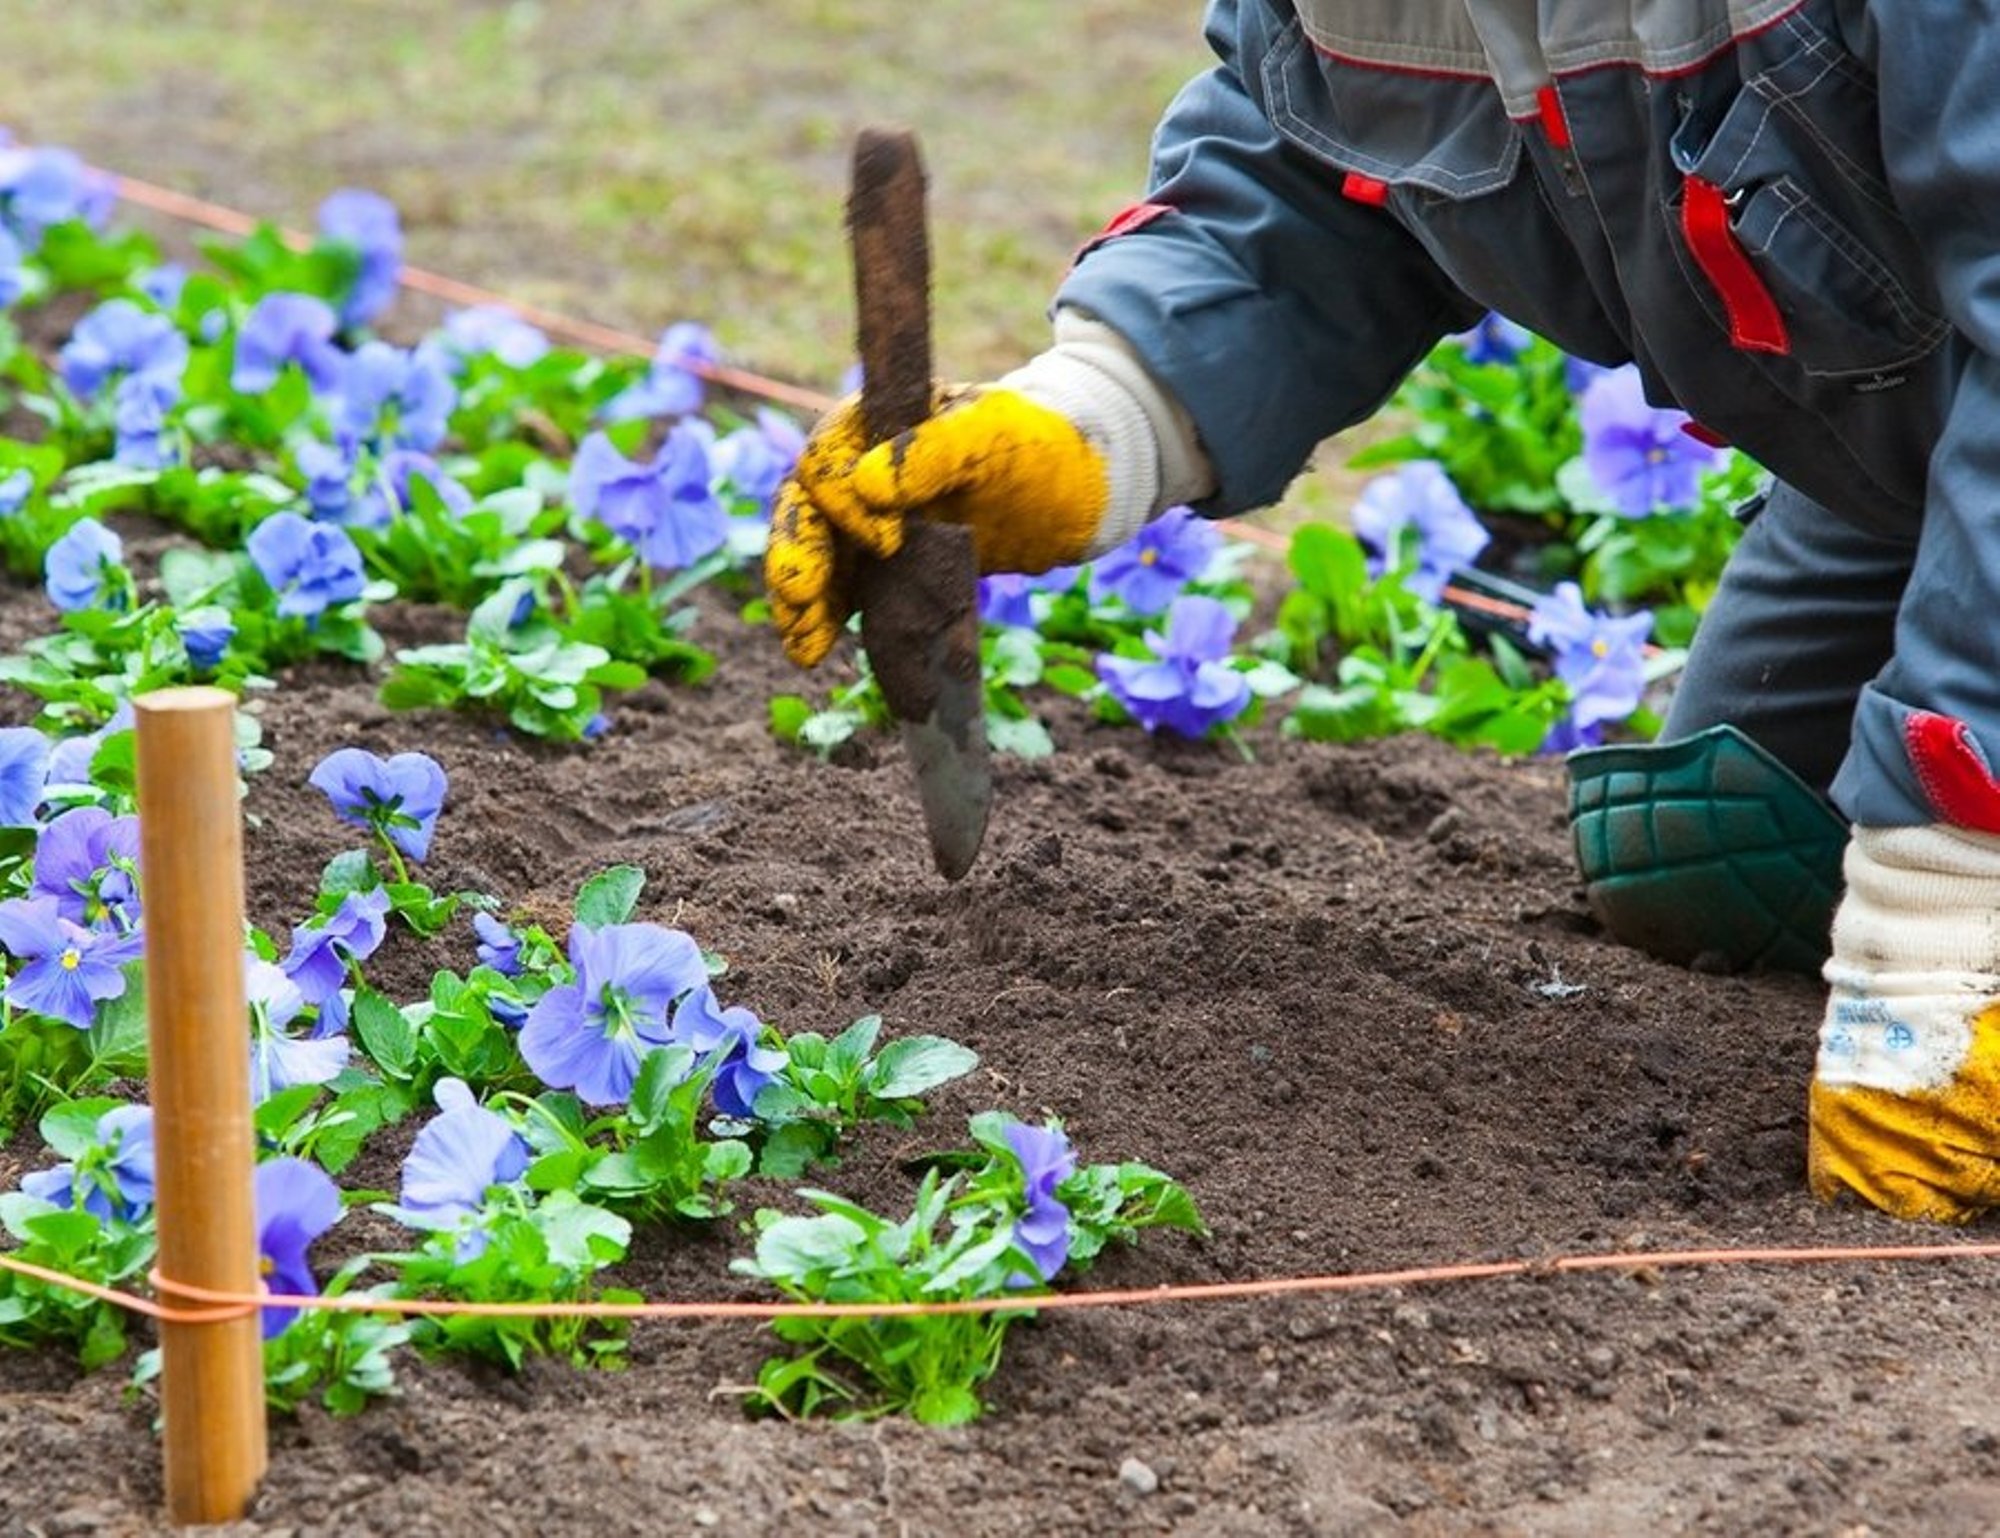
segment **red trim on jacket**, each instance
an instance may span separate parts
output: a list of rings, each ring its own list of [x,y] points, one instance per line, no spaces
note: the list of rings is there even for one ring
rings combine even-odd
[[[1539,89],[1536,94],[1537,118],[1543,131],[1554,148],[1560,151],[1570,150],[1572,143],[1570,130],[1559,95],[1553,84]]]
[[[1695,420],[1689,420],[1681,424],[1680,431],[1692,439],[1717,450],[1730,448],[1730,441],[1720,433]]]
[[[1102,244],[1138,229],[1159,217],[1172,211],[1171,206],[1162,203],[1140,202],[1128,206],[1117,213],[1097,232],[1086,240],[1071,257],[1072,264]]]
[[[1782,355],[1790,351],[1789,333],[1775,300],[1738,242],[1730,223],[1728,202],[1720,186],[1692,174],[1684,179],[1681,227],[1693,257],[1726,308],[1732,344],[1741,349]]]
[[[1350,170],[1343,177],[1341,185],[1342,195],[1356,202],[1373,207],[1381,207],[1387,203],[1390,191],[1388,182]]]
[[[2000,834],[2000,787],[1963,722],[1931,712],[1912,712],[1905,724],[1905,740],[1913,770],[1934,808],[1952,825],[1980,832]]]

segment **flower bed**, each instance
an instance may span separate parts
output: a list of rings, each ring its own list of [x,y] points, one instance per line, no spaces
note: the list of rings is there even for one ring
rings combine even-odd
[[[17,679],[17,719],[40,718],[72,745],[59,784],[99,807],[72,863],[17,839],[18,877],[75,896],[78,968],[61,952],[7,941],[20,1037],[61,1049],[86,1010],[114,1078],[56,1054],[15,1062],[8,1183],[134,1215],[129,1113],[61,1108],[54,1072],[130,1103],[113,678],[212,676],[249,684],[256,746],[246,754],[251,923],[268,939],[257,1059],[265,1068],[269,1168],[336,1164],[352,1201],[301,1259],[315,1285],[385,1253],[419,1257],[352,1276],[431,1291],[615,1287],[656,1298],[769,1298],[757,1233],[742,1226],[761,1205],[796,1224],[803,1174],[874,1213],[905,1214],[954,1173],[997,1282],[1094,1258],[1093,1283],[1145,1286],[1567,1249],[1903,1237],[1867,1216],[1821,1210],[1798,1187],[1803,1089],[1818,992],[1800,980],[1703,977],[1637,958],[1595,936],[1574,888],[1547,760],[1467,756],[1423,739],[1306,741],[1246,702],[1288,697],[1257,654],[1226,664],[1209,642],[1216,611],[1185,608],[1109,670],[1133,701],[1180,700],[1145,733],[1098,691],[1090,577],[1032,601],[1044,647],[993,635],[1017,669],[1058,683],[999,763],[996,822],[980,866],[961,888],[931,875],[904,767],[864,688],[826,709],[744,623],[755,590],[715,577],[674,590],[632,552],[657,532],[689,439],[653,430],[593,452],[589,413],[674,381],[655,370],[595,385],[574,441],[598,516],[573,531],[552,494],[500,502],[511,488],[466,486],[457,511],[444,479],[389,480],[403,518],[382,529],[256,510],[186,461],[218,451],[192,431],[153,480],[102,483],[102,524],[49,574],[80,601],[51,671]],[[326,1356],[278,1347],[294,1409],[278,1421],[260,1524],[360,1531],[1760,1526],[1968,1512],[1992,1434],[1978,1409],[1941,1419],[1939,1384],[1995,1367],[1982,1325],[1988,1270],[1864,1273],[1856,1270],[1543,1280],[1336,1300],[1050,1315],[1013,1327],[970,1427],[878,1419],[832,1429],[792,1422],[807,1411],[882,1407],[837,1352],[780,1384],[771,1331],[736,1324],[512,1337],[489,1326]],[[0,1511],[72,1530],[142,1530],[159,1505],[144,1397],[122,1397],[130,1358],[89,1315],[73,1344],[119,1363],[85,1375],[74,1352],[0,1353],[10,1477]],[[872,1081],[891,1113],[831,1136],[828,1120],[775,1113],[757,1123],[767,1076],[806,1093],[853,1021],[882,1017],[877,1062],[898,1042],[948,1039],[979,1066]],[[1094,1254],[1051,1117],[1082,1164],[1158,1167],[1184,1182],[1208,1224]],[[51,590],[23,582],[0,594],[0,633],[24,645],[54,632]],[[575,1029],[607,987],[636,1017],[621,1059]],[[79,1000],[22,982],[54,953],[98,983]],[[1284,632],[1318,649],[1311,543]],[[1902,1451],[1832,1454],[1827,1429],[1860,1427]],[[617,1126],[566,1120],[561,1096],[632,1110]],[[247,519],[282,551],[196,542]],[[379,398],[425,420],[413,362]],[[963,1421],[963,1400],[902,1400],[931,1421]],[[481,1164],[506,1197],[440,1186]],[[1527,708],[1532,747],[1570,697]],[[1252,756],[1174,732],[1234,730]],[[363,1406],[391,1350],[397,1395]],[[359,1079],[315,1080],[343,1046]],[[312,410],[308,367],[295,359],[297,411]],[[359,591],[331,529],[364,556]],[[1195,601],[1248,604],[1225,579]],[[626,1370],[593,1372],[569,1359],[623,1358]]]

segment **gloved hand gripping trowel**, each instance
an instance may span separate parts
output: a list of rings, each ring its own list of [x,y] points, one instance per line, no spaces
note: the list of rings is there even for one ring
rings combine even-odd
[[[853,595],[861,616],[861,640],[886,701],[902,725],[902,740],[915,773],[936,868],[953,882],[969,871],[982,842],[991,796],[979,647],[976,564],[971,533],[963,527],[911,517],[896,555],[880,558],[855,552]],[[929,304],[929,253],[924,208],[924,175],[914,136],[902,130],[868,129],[855,142],[848,216],[858,310],[858,346],[863,372],[860,409],[870,444],[891,441],[931,416],[933,391]]]

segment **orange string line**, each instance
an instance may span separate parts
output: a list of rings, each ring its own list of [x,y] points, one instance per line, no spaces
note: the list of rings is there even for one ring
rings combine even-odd
[[[591,1303],[488,1303],[346,1295],[237,1294],[174,1281],[152,1272],[149,1279],[160,1293],[206,1305],[199,1311],[182,1309],[0,1255],[0,1267],[171,1323],[217,1323],[262,1306],[416,1316],[549,1318],[744,1320],[767,1321],[788,1318],[877,1318],[1077,1310],[1385,1290],[1401,1287],[1516,1277],[1755,1264],[1790,1265],[2000,1258],[2000,1242],[1980,1243],[1843,1247],[1770,1247],[1568,1254],[1549,1258],[1467,1263],[1365,1272],[936,1302],[828,1303],[685,1302]]]

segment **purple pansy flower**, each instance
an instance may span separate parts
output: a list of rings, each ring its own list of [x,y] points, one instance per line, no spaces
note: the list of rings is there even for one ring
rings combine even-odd
[[[1394,473],[1373,479],[1365,487],[1355,507],[1352,521],[1355,534],[1372,550],[1368,570],[1375,575],[1404,565],[1407,531],[1414,531],[1415,567],[1403,580],[1408,591],[1435,605],[1451,576],[1472,564],[1491,538],[1439,464],[1426,460],[1403,464]]]
[[[315,619],[329,608],[360,598],[366,585],[361,555],[350,536],[338,526],[314,522],[288,509],[271,515],[252,530],[245,545],[253,563],[278,598],[277,611],[280,617]]]
[[[977,596],[981,618],[988,623],[1032,628],[1037,622],[1032,597],[1037,592],[1059,594],[1073,587],[1083,567],[1065,566],[1034,575],[1003,573],[980,577]]]
[[[129,299],[120,298],[106,301],[84,316],[59,354],[63,381],[80,400],[93,400],[115,378],[140,376],[178,388],[189,353],[188,341],[168,318]]]
[[[94,518],[82,518],[49,547],[44,558],[45,587],[50,601],[63,613],[103,607],[122,611],[131,591],[131,580],[122,563],[123,547],[120,537]]]
[[[1623,720],[1638,706],[1644,690],[1644,645],[1654,620],[1649,610],[1622,617],[1589,611],[1575,582],[1563,582],[1535,605],[1529,617],[1528,640],[1551,650],[1555,675],[1568,686],[1571,702],[1567,717],[1545,750],[1554,751],[1600,742],[1604,724]]]
[[[91,765],[96,755],[107,739],[120,732],[133,730],[134,712],[129,698],[120,701],[109,720],[94,731],[57,741],[51,749],[47,774],[47,784],[82,787],[91,783]]]
[[[0,728],[0,827],[26,827],[34,825],[47,782],[52,749],[49,739],[37,729],[23,726]]]
[[[603,420],[611,422],[642,417],[683,416],[699,410],[705,395],[704,371],[718,362],[721,354],[710,329],[696,322],[679,322],[663,330],[646,377],[609,401],[600,414]]]
[[[12,1006],[84,1029],[93,1026],[98,1004],[122,996],[127,986],[123,966],[142,955],[142,935],[90,929],[62,917],[54,897],[30,897],[0,901],[0,946],[24,964],[7,981],[3,996]]]
[[[740,1007],[721,1008],[711,988],[706,983],[686,993],[674,1010],[671,1039],[691,1047],[703,1060],[718,1054],[720,1059],[710,1089],[716,1109],[725,1116],[744,1118],[753,1116],[756,1097],[790,1061],[785,1051],[762,1045],[762,1025],[750,1010]]]
[[[344,748],[327,755],[312,772],[308,781],[327,795],[338,818],[376,832],[411,860],[424,860],[447,790],[446,772],[436,761],[421,753],[403,753],[384,759],[361,748]]]
[[[296,292],[273,292],[260,297],[238,329],[230,387],[242,394],[259,394],[272,388],[287,365],[297,365],[305,374],[314,392],[333,390],[340,377],[344,356],[333,339],[339,321],[331,307],[318,297]]]
[[[1193,739],[1242,713],[1252,699],[1247,678],[1226,664],[1237,622],[1220,601],[1196,594],[1176,599],[1169,610],[1166,635],[1148,629],[1144,638],[1157,660],[1149,661],[1102,655],[1097,659],[1098,674],[1116,700],[1150,733],[1162,728]]]
[[[165,262],[136,274],[132,280],[133,287],[162,311],[171,311],[177,306],[188,275],[187,269],[177,262]]]
[[[1057,1189],[1075,1170],[1075,1159],[1068,1139],[1058,1126],[1038,1127],[1011,1121],[1003,1132],[1008,1146],[1021,1166],[1026,1210],[1013,1229],[1015,1242],[1036,1267],[1038,1278],[1015,1278],[1015,1282],[1051,1281],[1068,1259],[1071,1240],[1069,1210],[1057,1194]]]
[[[356,248],[360,257],[360,269],[340,308],[342,326],[360,326],[374,319],[395,298],[402,262],[402,231],[395,206],[381,195],[362,189],[339,189],[324,200],[317,213],[321,235]]]
[[[1136,615],[1153,615],[1163,612],[1189,582],[1201,578],[1223,541],[1213,524],[1184,507],[1170,508],[1118,548],[1099,558],[1090,568],[1089,595],[1094,603],[1115,595]]]
[[[140,901],[136,878],[140,850],[138,818],[130,815],[116,817],[100,807],[84,806],[62,813],[41,830],[35,851],[33,884],[29,896],[52,899],[62,917],[85,927],[130,931],[139,925]]]
[[[317,1296],[319,1289],[308,1260],[309,1247],[339,1220],[344,1210],[338,1187],[321,1169],[302,1158],[283,1156],[260,1163],[253,1173],[253,1202],[257,1225],[260,1266],[269,1293],[282,1296]],[[265,1306],[261,1318],[262,1335],[266,1340],[283,1331],[299,1311],[295,1306]]]
[[[19,1182],[21,1191],[59,1207],[88,1212],[102,1221],[136,1222],[150,1210],[155,1198],[155,1151],[152,1107],[136,1104],[113,1107],[97,1117],[93,1132],[93,1149],[78,1161],[65,1161],[48,1169],[25,1174]]]
[[[1586,387],[1579,404],[1584,462],[1595,482],[1620,513],[1635,518],[1688,508],[1698,500],[1701,476],[1722,463],[1722,452],[1689,436],[1684,429],[1690,419],[1682,411],[1649,405],[1636,364],[1603,373]]]
[[[711,485],[708,439],[704,424],[680,424],[671,430],[649,462],[635,462],[620,454],[604,433],[592,433],[582,442],[572,463],[569,490],[572,506],[584,517],[597,520],[634,547],[648,564],[663,571],[683,569],[721,547],[728,538],[729,518]]]
[[[580,923],[571,928],[567,950],[576,980],[550,988],[533,1006],[518,1041],[524,1061],[549,1087],[573,1089],[587,1104],[612,1105],[627,1102],[642,1056],[673,1039],[666,1014],[674,998],[706,982],[707,972],[698,946],[688,934],[652,924],[630,923],[593,928]]]

